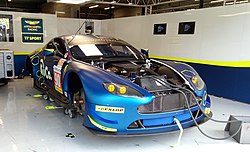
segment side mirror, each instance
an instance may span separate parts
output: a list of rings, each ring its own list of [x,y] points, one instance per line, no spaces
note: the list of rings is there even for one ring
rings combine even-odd
[[[44,57],[45,56],[54,56],[54,49],[45,49],[47,50],[43,50]]]
[[[142,48],[141,51],[142,54],[147,58],[149,58],[149,49],[146,49]]]

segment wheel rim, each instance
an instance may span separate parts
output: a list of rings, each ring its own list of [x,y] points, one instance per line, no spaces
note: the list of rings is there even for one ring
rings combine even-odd
[[[79,109],[77,109],[79,113],[80,112],[82,114],[84,114],[85,110],[85,97],[83,89],[82,88],[76,93],[75,93],[73,98],[75,106]]]

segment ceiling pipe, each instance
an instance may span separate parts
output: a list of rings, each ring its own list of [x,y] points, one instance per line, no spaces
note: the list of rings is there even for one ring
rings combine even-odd
[[[164,11],[172,10],[186,8],[190,8],[197,7],[200,5],[198,4],[192,4],[194,5],[190,5],[175,7],[173,7],[161,9],[153,10],[153,12],[157,12]]]
[[[189,0],[171,0],[169,1],[162,2],[153,4],[149,5],[151,6],[155,6],[160,5],[173,3],[178,2],[187,1]]]
[[[142,7],[151,6],[155,6],[167,4],[179,2],[188,1],[190,0],[171,0],[163,2],[156,3],[148,5],[143,5],[133,4],[129,4],[117,2],[116,3],[112,2],[98,1],[100,0],[96,1],[98,0],[89,0],[91,1],[87,1],[80,4],[82,6],[89,4],[99,4],[119,6],[123,6],[136,7]]]
[[[141,5],[133,4],[119,3],[115,3],[100,1],[96,1],[93,3],[98,4],[103,4],[108,5],[112,5],[116,6],[114,5],[119,6],[123,6],[136,7],[144,7],[147,5]]]

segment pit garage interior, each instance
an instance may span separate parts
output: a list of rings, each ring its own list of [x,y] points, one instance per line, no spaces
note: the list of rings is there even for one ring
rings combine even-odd
[[[1,83],[0,90],[0,151],[7,152],[31,152],[106,151],[209,151],[223,150],[248,152],[250,148],[250,80],[250,28],[250,1],[246,0],[120,0],[114,1],[108,0],[7,0],[1,0],[0,5],[0,77]],[[119,38],[131,44],[138,50],[144,49],[149,50],[149,57],[154,59],[165,60],[187,63],[195,69],[206,84],[208,93],[211,99],[211,106],[212,118],[227,122],[232,115],[246,118],[239,134],[243,140],[239,141],[231,137],[224,140],[214,140],[203,135],[196,126],[184,129],[183,134],[178,130],[155,135],[120,137],[101,136],[94,134],[83,125],[83,117],[78,114],[76,118],[72,119],[64,114],[63,109],[50,100],[45,100],[39,91],[33,88],[33,81],[27,69],[26,62],[27,56],[35,50],[44,46],[54,37],[65,35],[85,34],[90,26],[94,35],[101,35]],[[206,135],[218,138],[228,137],[230,133],[225,130],[227,123],[217,123],[210,120],[198,125]],[[25,25],[27,20],[34,22],[40,21],[39,27],[33,27],[36,31],[28,31]]]

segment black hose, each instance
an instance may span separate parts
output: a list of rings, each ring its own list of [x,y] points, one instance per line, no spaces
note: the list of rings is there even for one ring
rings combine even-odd
[[[197,100],[196,101],[196,97],[194,93],[188,89],[186,89],[186,88],[175,85],[172,84],[165,81],[161,81],[163,80],[156,78],[158,77],[150,76],[154,78],[153,79],[163,82],[173,87],[175,87],[186,91],[190,93],[194,98],[199,108],[204,115],[210,120],[215,121],[213,122],[224,123],[228,123],[241,122],[240,120],[236,120],[226,121],[218,120],[214,119],[208,115],[204,111]],[[165,84],[164,86],[166,87]]]
[[[154,79],[165,87],[168,88],[169,88],[176,91],[182,93],[184,97],[188,108],[189,114],[190,112],[191,117],[199,131],[205,136],[211,139],[218,140],[225,140],[233,137],[240,132],[242,125],[242,123],[241,124],[237,131],[233,134],[225,137],[213,137],[209,135],[202,131],[194,117],[190,108],[189,102],[186,95],[183,91],[179,90],[180,89],[181,89],[187,91],[188,89],[181,87],[176,86],[174,87],[180,88],[178,89],[177,89],[173,87],[170,87],[175,85],[167,86],[165,81],[159,79],[154,77],[154,76],[151,77]],[[230,122],[230,123],[234,122],[238,122],[240,121],[239,120],[235,121],[222,121],[225,122]],[[198,102],[197,102],[199,106],[200,109],[202,110],[202,109],[199,104]],[[192,93],[191,91],[192,95],[194,95],[193,93]],[[196,97],[194,96],[195,98],[193,99],[196,99]],[[209,117],[210,119],[212,118],[210,117]],[[243,122],[241,121],[239,122]]]

